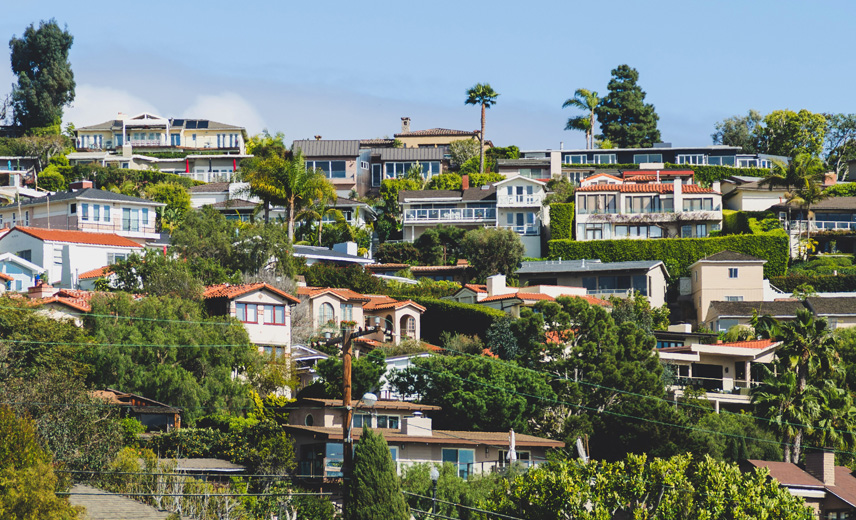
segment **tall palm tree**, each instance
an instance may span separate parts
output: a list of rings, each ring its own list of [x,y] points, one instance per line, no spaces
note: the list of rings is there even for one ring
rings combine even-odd
[[[485,124],[486,110],[496,103],[496,98],[500,95],[487,83],[484,84],[478,83],[467,91],[467,98],[464,104],[481,105],[481,121],[480,144],[480,173],[484,173],[485,137]]]
[[[792,462],[794,439],[801,434],[801,427],[809,422],[803,402],[797,392],[798,384],[796,375],[793,371],[775,375],[761,364],[762,370],[767,370],[767,374],[763,378],[763,383],[752,390],[752,402],[759,417],[766,419],[772,428],[780,435],[783,446],[785,462]]]
[[[269,223],[271,205],[282,205],[284,201],[280,183],[281,177],[286,168],[287,159],[279,155],[272,154],[264,156],[256,156],[241,163],[242,180],[248,184],[246,188],[242,189],[239,195],[255,197],[260,199],[264,212],[264,223]]]
[[[582,116],[574,117],[569,119],[564,130],[575,130],[584,131],[586,136],[586,148],[589,149],[593,148],[593,131],[595,119],[595,111],[601,101],[597,92],[582,88],[575,91],[574,97],[566,100],[563,104],[563,108],[572,107],[583,110],[588,113]]]
[[[334,188],[331,184],[329,187],[334,189],[322,189],[319,197],[310,205],[300,212],[298,219],[317,221],[317,245],[321,245],[323,221],[326,216],[332,215],[338,224],[344,221],[344,216],[336,207],[337,196]]]
[[[288,238],[292,243],[294,239],[294,223],[300,211],[321,199],[335,197],[335,188],[320,170],[307,169],[300,149],[294,151],[290,159],[286,160],[286,167],[283,173],[280,186],[287,214],[286,218],[288,225]]]

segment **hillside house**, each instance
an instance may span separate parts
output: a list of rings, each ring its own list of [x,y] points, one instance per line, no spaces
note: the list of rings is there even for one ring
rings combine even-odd
[[[763,259],[726,250],[698,260],[690,266],[690,272],[692,292],[692,301],[696,308],[698,322],[702,323],[708,315],[708,310],[712,301],[738,302],[743,301],[760,301],[765,299],[765,284],[763,269],[767,261]]]
[[[34,286],[39,276],[45,272],[45,269],[12,253],[2,253],[0,256],[0,274],[2,274],[8,290],[18,292],[26,291],[29,288]]]

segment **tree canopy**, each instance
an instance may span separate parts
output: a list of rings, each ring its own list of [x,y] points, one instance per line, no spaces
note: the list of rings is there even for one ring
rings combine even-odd
[[[644,103],[646,94],[637,83],[639,76],[638,72],[627,65],[621,65],[611,71],[612,77],[607,87],[609,92],[602,100],[596,111],[601,133],[597,138],[609,141],[619,148],[650,147],[661,139],[657,124],[658,118],[653,105]]]
[[[467,259],[474,270],[476,279],[483,280],[487,277],[496,274],[513,275],[523,258],[525,250],[519,235],[510,229],[498,228],[477,228],[466,232],[460,242],[460,254]]]
[[[485,128],[486,110],[495,104],[499,94],[493,89],[489,83],[478,83],[471,88],[467,90],[467,97],[464,103],[468,104],[481,106],[481,116],[480,147],[479,173],[485,173]]]

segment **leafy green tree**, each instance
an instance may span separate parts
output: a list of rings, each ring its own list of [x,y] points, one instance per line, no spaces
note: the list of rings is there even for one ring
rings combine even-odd
[[[24,132],[31,135],[39,135],[46,134],[59,135],[63,109],[73,101],[75,96],[75,82],[68,56],[73,40],[72,35],[66,30],[61,29],[55,20],[41,21],[37,29],[33,23],[26,28],[21,38],[13,37],[10,41],[12,71],[17,79],[17,85],[13,86],[12,96],[15,124],[21,127]]]
[[[470,174],[470,187],[472,188],[479,187],[495,183],[505,179],[505,176],[492,171],[491,172],[481,173],[475,172]],[[488,164],[496,164],[489,155],[487,159]],[[491,166],[492,169],[495,169],[495,166]]]
[[[67,184],[65,178],[57,169],[56,166],[50,165],[50,166],[38,174],[38,185],[39,187],[48,191],[57,192],[67,190]]]
[[[486,109],[496,104],[496,100],[499,94],[493,90],[489,83],[482,84],[478,83],[467,91],[467,98],[464,104],[477,105],[481,106],[481,129],[479,137],[480,139],[480,150],[479,173],[485,173],[484,157],[485,153],[485,123]]]
[[[375,259],[380,263],[410,264],[414,265],[418,264],[421,256],[421,252],[413,243],[407,242],[396,242],[394,243],[384,243],[379,246],[375,254]]]
[[[484,280],[489,276],[496,274],[513,275],[523,258],[525,250],[518,234],[509,229],[499,228],[478,228],[466,232],[461,240],[460,250],[463,256],[467,258],[474,270],[476,279]]]
[[[352,360],[352,398],[359,399],[366,393],[376,391],[380,386],[380,380],[386,370],[386,363],[384,354],[380,349],[376,349],[363,356]],[[340,357],[334,356],[317,363],[316,369],[322,380],[326,395],[330,398],[342,399],[343,381],[343,362]]]
[[[31,420],[18,416],[8,407],[0,406],[0,487],[3,491],[0,495],[0,517],[11,520],[66,520],[78,518],[77,512],[69,505],[67,500],[58,498],[55,493],[58,487],[58,481],[51,463],[51,455],[40,447],[35,429]]]
[[[363,265],[351,265],[343,267],[324,263],[316,263],[306,269],[303,273],[308,286],[315,287],[347,288],[362,293],[373,294],[382,293],[384,286],[383,280],[374,276]]]
[[[487,348],[494,354],[505,360],[512,360],[516,358],[518,354],[518,349],[517,340],[512,329],[512,318],[507,316],[494,322],[488,329],[485,335],[485,340]]]
[[[495,160],[502,159],[519,159],[520,152],[519,147],[513,145],[505,147],[493,147],[485,152],[486,156]]]
[[[183,217],[191,208],[190,195],[186,188],[178,184],[167,182],[161,182],[146,187],[143,191],[143,195],[148,199],[166,204],[166,206],[158,209],[159,225],[162,230],[170,231],[174,230]]]
[[[637,84],[639,73],[627,65],[621,65],[611,71],[612,78],[608,84],[609,93],[602,100],[596,111],[601,133],[598,138],[602,140],[608,140],[619,148],[650,147],[661,139],[657,124],[659,118],[652,104],[645,104],[645,93]]]
[[[824,114],[827,124],[824,147],[826,164],[833,169],[839,181],[843,181],[848,170],[848,162],[856,157],[856,114]]]
[[[460,174],[449,172],[433,176],[428,182],[425,189],[434,190],[460,190],[462,187],[462,179]]]
[[[433,418],[438,429],[493,431],[507,431],[510,427],[519,432],[531,432],[531,421],[535,420],[554,395],[546,380],[546,375],[523,369],[515,364],[480,356],[449,355],[414,359],[414,366],[394,373],[388,379],[401,395],[417,395],[421,403],[442,406],[442,412]]]
[[[344,520],[374,520],[378,519],[407,520],[411,517],[409,508],[402,494],[396,468],[387,443],[383,436],[366,427],[364,427],[354,453],[354,465],[350,481],[345,481],[345,491],[348,505],[344,512]]]
[[[200,299],[203,289],[202,284],[191,271],[190,267],[187,262],[181,259],[165,256],[156,251],[151,251],[144,256],[133,253],[126,259],[120,260],[110,267],[115,279],[112,288],[131,293],[141,292],[152,296],[170,296],[194,300]]]
[[[762,121],[755,127],[756,138],[758,143],[757,150],[762,153],[792,157],[802,154],[818,157],[822,154],[827,124],[826,119],[823,114],[819,114],[803,109],[798,112],[794,112],[790,110],[778,110],[766,115]]]
[[[233,378],[233,373],[249,373],[264,361],[250,342],[243,327],[232,318],[205,317],[202,303],[169,297],[150,296],[135,302],[129,295],[117,294],[109,297],[93,298],[92,314],[86,318],[86,326],[95,339],[96,346],[86,349],[80,357],[93,368],[87,382],[96,386],[116,388],[146,396],[184,409],[184,419],[190,422],[210,411],[240,410],[247,403],[248,383],[243,377]],[[131,318],[112,318],[108,316],[122,316]]]
[[[474,139],[460,139],[462,140],[453,141],[449,147],[452,163],[458,166],[462,165],[471,159],[479,155],[479,142]]]
[[[757,146],[756,128],[763,119],[762,115],[756,110],[749,110],[746,116],[733,116],[716,123],[714,127],[715,131],[711,136],[714,145],[737,146],[741,148],[744,153],[755,153]]]
[[[753,416],[746,414],[724,413],[713,413],[712,407],[696,424],[697,430],[693,432],[696,444],[695,453],[706,453],[715,459],[730,462],[739,462],[746,459],[775,460],[782,460],[782,447],[774,434],[766,427],[767,423],[760,424]]]
[[[463,520],[474,520],[483,518],[479,513],[454,505],[459,504],[471,508],[480,508],[501,485],[501,478],[497,474],[471,475],[467,480],[461,477],[456,466],[450,463],[445,463],[437,466],[439,473],[436,490],[436,509],[439,516],[450,518],[459,518]],[[411,464],[404,468],[401,483],[402,490],[419,496],[405,496],[411,508],[430,512],[435,504],[432,500],[433,484],[430,475],[432,465],[427,463]]]
[[[593,133],[595,121],[595,112],[601,101],[597,92],[582,88],[575,91],[574,97],[566,100],[562,106],[563,108],[570,107],[576,108],[587,112],[583,115],[569,118],[565,126],[565,130],[576,130],[585,132],[586,144],[586,149],[594,148],[594,140]]]
[[[407,190],[419,190],[423,187],[421,180],[417,180],[404,178],[398,179],[386,179],[381,182],[380,195],[382,203],[380,208],[381,214],[378,220],[378,232],[381,237],[381,241],[384,241],[392,236],[393,232],[399,231],[401,227],[401,209],[399,203],[399,192]],[[381,230],[384,230],[384,234],[381,234]]]
[[[612,317],[617,325],[627,322],[634,323],[648,333],[658,330],[667,330],[669,323],[669,308],[665,305],[659,308],[652,308],[647,297],[637,291],[632,298],[621,298],[615,297],[609,298],[613,308]]]
[[[420,252],[420,263],[424,265],[447,265],[454,264],[461,256],[461,243],[466,230],[453,226],[439,225],[435,227],[426,229],[423,233],[414,243]]]

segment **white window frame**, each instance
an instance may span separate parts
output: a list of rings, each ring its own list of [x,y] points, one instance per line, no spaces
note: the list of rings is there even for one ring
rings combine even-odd
[[[617,155],[610,153],[605,153],[601,154],[595,153],[593,156],[593,164],[617,164]]]
[[[588,164],[588,159],[586,154],[567,154],[563,156],[563,164]]]
[[[677,164],[705,165],[707,164],[707,156],[704,154],[678,154],[677,157]]]

